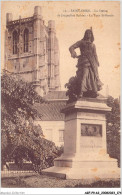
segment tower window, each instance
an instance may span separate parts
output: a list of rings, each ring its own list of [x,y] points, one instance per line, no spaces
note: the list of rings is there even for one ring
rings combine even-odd
[[[14,31],[13,34],[13,54],[17,54],[17,31]]]
[[[28,29],[25,29],[24,32],[24,52],[28,52],[29,38],[29,33]]]

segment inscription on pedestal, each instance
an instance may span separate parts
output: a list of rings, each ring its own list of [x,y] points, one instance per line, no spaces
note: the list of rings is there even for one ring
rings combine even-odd
[[[81,136],[90,136],[101,137],[102,135],[102,126],[101,125],[91,124],[81,124]]]
[[[81,148],[97,148],[102,147],[102,125],[94,124],[81,124],[81,142],[80,144]]]

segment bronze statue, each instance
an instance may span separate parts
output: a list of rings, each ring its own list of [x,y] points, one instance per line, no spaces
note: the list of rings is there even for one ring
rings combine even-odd
[[[98,72],[98,68],[99,64],[97,55],[96,50],[95,44],[93,43],[94,39],[92,29],[88,29],[87,31],[86,29],[83,39],[82,39],[74,44],[69,48],[70,54],[71,52],[71,57],[75,58],[79,58],[78,59],[77,67],[78,69],[76,73],[76,77],[78,84],[78,85],[80,88],[79,93],[77,98],[83,97],[83,96],[87,97],[91,97],[94,98],[98,96],[97,92],[101,90],[103,85],[99,78]],[[78,57],[75,51],[76,48],[80,48],[81,55],[79,56]]]

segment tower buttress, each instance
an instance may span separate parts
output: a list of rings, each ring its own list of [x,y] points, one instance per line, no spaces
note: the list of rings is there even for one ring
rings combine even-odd
[[[56,37],[55,26],[55,21],[51,20],[48,23],[49,36],[49,40],[48,57],[48,72],[49,88],[51,90],[60,90],[60,86],[59,71],[59,52],[58,41]]]
[[[34,52],[35,58],[34,63],[35,61],[34,70],[35,70],[34,73],[34,81],[38,81],[39,80],[38,76],[39,64],[39,48],[40,36],[40,32],[41,28],[40,30],[41,25],[40,24],[40,20],[42,19],[41,12],[41,7],[37,6],[34,8],[34,23],[33,25],[34,31],[33,35],[34,39]]]
[[[6,25],[9,23],[7,22],[11,22],[13,18],[13,17],[12,13],[7,13],[6,16]]]
[[[60,85],[60,69],[59,64],[60,66],[59,61],[60,55],[59,57],[60,53],[59,55],[59,49],[58,40],[56,36],[55,38],[55,45],[54,50],[55,64],[54,62],[55,66],[55,70],[54,74],[55,78],[55,90],[60,90],[61,86]]]
[[[7,68],[8,56],[8,32],[9,31],[5,30],[5,34],[4,47],[4,55],[5,67],[4,67],[7,72]]]
[[[34,63],[35,61],[34,70],[34,77],[33,75],[35,88],[37,90],[39,94],[43,96],[44,89],[45,85],[45,77],[44,73],[45,65],[44,48],[44,43],[45,41],[44,36],[45,38],[44,26],[44,22],[42,18],[42,11],[40,6],[36,6],[34,9],[34,27],[33,25],[34,31],[34,52],[35,58]]]
[[[53,90],[55,86],[54,73],[54,54],[55,38],[55,21],[51,20],[49,21],[48,22],[49,38],[48,45],[49,43],[48,52],[48,75],[49,89],[52,90]]]

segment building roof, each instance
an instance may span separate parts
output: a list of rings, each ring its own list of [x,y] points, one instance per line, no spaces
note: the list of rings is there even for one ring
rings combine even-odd
[[[68,101],[68,96],[66,96],[66,91],[50,91],[45,97],[44,95],[44,99],[47,100],[47,101],[41,104],[37,103],[36,102],[34,106],[35,108],[39,113],[42,116],[41,119],[37,119],[37,120],[48,121],[64,121],[64,117],[65,117],[63,113],[61,113],[61,111],[66,105],[67,99]],[[98,99],[101,98],[105,97],[103,96],[100,94],[99,93]]]
[[[49,101],[55,100],[59,101],[57,100],[63,100],[61,101],[65,100],[68,100],[68,96],[66,96],[66,91],[51,91],[47,93],[48,94],[44,96],[44,100],[45,99]],[[97,98],[99,99],[100,98],[106,98],[101,94],[99,94]]]
[[[48,101],[52,100],[50,101],[55,100],[68,100],[68,96],[66,96],[66,91],[52,91],[48,92],[48,93],[45,97],[44,95],[44,99],[48,100]]]
[[[56,100],[53,101],[45,102],[41,104],[37,103],[36,102],[34,106],[35,108],[39,113],[41,115],[42,115],[41,119],[38,120],[47,121],[64,121],[64,115],[65,114],[61,113],[61,109],[63,109],[65,107],[66,103],[66,101],[54,101]]]

